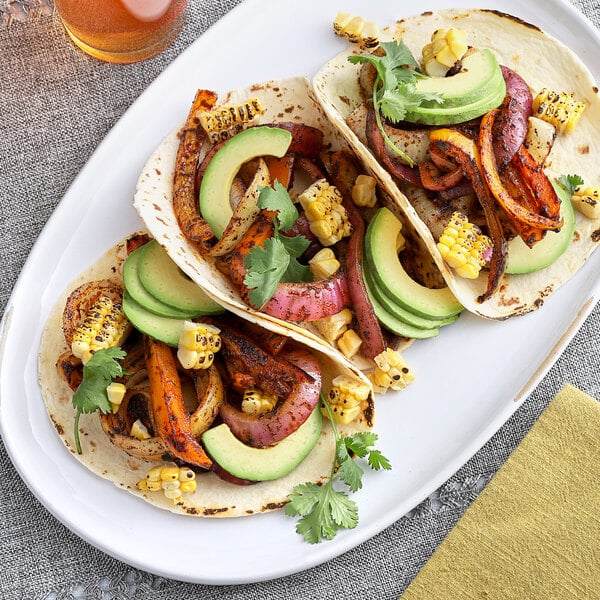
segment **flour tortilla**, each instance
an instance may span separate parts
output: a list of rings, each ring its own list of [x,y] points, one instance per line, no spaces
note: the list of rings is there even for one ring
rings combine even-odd
[[[211,472],[197,474],[197,490],[193,493],[185,493],[181,504],[175,504],[160,492],[141,492],[135,485],[157,463],[144,461],[130,456],[110,442],[101,427],[99,413],[80,415],[81,454],[76,453],[73,433],[75,412],[72,406],[72,392],[59,375],[56,366],[57,359],[67,348],[62,329],[62,315],[65,301],[70,293],[80,285],[88,281],[109,280],[122,287],[121,268],[127,254],[125,239],[108,251],[74,281],[56,304],[43,332],[39,356],[39,383],[48,414],[57,433],[73,456],[93,472],[111,481],[116,485],[160,508],[180,514],[209,517],[225,517],[244,516],[275,510],[282,507],[294,486],[308,481],[323,482],[329,478],[334,452],[334,437],[328,422],[324,419],[321,437],[310,454],[292,473],[280,479],[243,486],[227,483]],[[356,376],[356,372],[327,354],[314,352],[322,368],[324,387],[337,375]],[[340,428],[347,434],[365,428],[362,424]]]
[[[501,63],[518,72],[527,81],[535,96],[543,87],[558,91],[574,92],[576,98],[585,102],[587,107],[573,134],[558,135],[545,172],[552,178],[568,174],[580,174],[588,185],[600,186],[600,102],[597,85],[589,71],[577,56],[563,44],[534,26],[506,14],[491,10],[451,9],[402,19],[383,30],[381,40],[402,39],[418,59],[435,29],[455,27],[466,30],[468,43],[477,48],[490,48]],[[600,221],[588,219],[577,213],[573,240],[565,254],[546,269],[525,275],[505,275],[500,288],[490,300],[479,304],[476,299],[486,288],[487,271],[476,280],[461,279],[448,269],[441,257],[430,232],[393,179],[380,165],[360,138],[364,135],[356,128],[352,131],[346,119],[363,100],[358,81],[359,66],[348,63],[347,56],[363,52],[354,45],[325,64],[312,81],[314,94],[328,117],[406,215],[427,244],[444,278],[457,298],[470,311],[486,318],[503,319],[529,312],[540,307],[548,296],[565,283],[582,267],[600,241]]]

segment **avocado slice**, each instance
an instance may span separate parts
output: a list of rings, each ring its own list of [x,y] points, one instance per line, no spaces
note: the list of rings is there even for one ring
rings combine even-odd
[[[224,469],[236,477],[253,481],[267,481],[283,477],[295,469],[306,457],[315,446],[320,436],[322,428],[322,416],[318,405],[308,418],[298,429],[276,444],[263,448],[256,448],[246,445],[233,435],[228,425],[222,424],[207,430],[202,436],[202,442],[208,454]]]
[[[179,340],[184,323],[184,319],[161,316],[151,312],[135,301],[125,289],[123,296],[123,310],[126,316],[133,326],[139,331],[155,339],[174,347],[178,346]]]
[[[564,225],[559,232],[547,232],[544,238],[531,248],[526,245],[519,236],[514,238],[508,243],[506,272],[510,274],[523,274],[543,269],[549,266],[565,252],[573,238],[575,226],[575,215],[569,194],[563,187],[553,181],[552,183],[561,201],[560,213],[564,221]]]
[[[413,326],[398,318],[390,312],[388,312],[384,306],[378,302],[375,294],[366,281],[365,282],[368,295],[374,310],[375,315],[380,323],[387,329],[397,335],[408,338],[419,339],[423,339],[437,336],[439,332],[439,328],[431,327],[426,329]]]
[[[432,77],[419,80],[415,85],[415,92],[438,94],[442,99],[441,103],[431,100],[426,100],[419,106],[409,109],[405,117],[406,121],[431,125],[449,125],[464,122],[480,116],[499,106],[504,99],[506,92],[506,84],[497,60],[491,50],[485,49],[470,55],[464,59],[462,70],[456,74],[448,77]]]
[[[293,140],[290,132],[281,128],[262,126],[249,128],[237,134],[228,140],[215,154],[209,162],[201,183],[199,196],[200,212],[211,228],[216,237],[220,239],[233,214],[230,202],[230,193],[234,178],[243,163],[260,156],[274,156],[280,158],[284,156]]]
[[[371,300],[377,302],[381,308],[394,317],[412,327],[422,329],[435,329],[452,323],[458,319],[458,314],[442,319],[433,319],[421,316],[401,306],[388,296],[377,284],[372,275],[370,269],[363,272],[368,293]]]
[[[152,240],[141,248],[142,252],[138,259],[137,268],[139,279],[146,291],[161,302],[181,311],[198,316],[221,313],[224,309],[208,295],[180,269],[156,240]]]
[[[129,254],[123,265],[123,279],[127,290],[133,299],[149,311],[161,316],[179,318],[189,318],[198,315],[193,311],[180,310],[162,302],[156,298],[145,289],[140,281],[138,271],[139,260],[145,247],[141,246]]]
[[[379,209],[367,227],[364,246],[367,268],[371,269],[374,280],[383,292],[404,308],[418,315],[431,319],[444,319],[456,315],[462,311],[463,307],[448,288],[433,289],[425,287],[414,280],[407,274],[399,259],[396,249],[396,241],[401,229],[401,223],[389,209],[384,207]]]

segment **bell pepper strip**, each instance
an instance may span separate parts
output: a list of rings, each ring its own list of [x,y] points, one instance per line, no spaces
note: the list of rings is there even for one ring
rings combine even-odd
[[[223,344],[221,351],[226,363],[240,363],[238,367],[248,369],[264,391],[278,395],[279,401],[272,410],[258,415],[245,413],[235,406],[227,402],[222,405],[220,415],[223,421],[228,424],[235,436],[243,442],[254,447],[263,447],[271,445],[283,439],[295,431],[305,422],[317,405],[321,388],[321,372],[318,362],[306,349],[298,347],[287,348],[281,357],[271,357],[253,345],[250,340],[231,335],[227,332],[222,338]],[[283,382],[290,392],[281,393]]]
[[[145,351],[147,370],[150,387],[150,400],[156,431],[171,454],[187,464],[196,466],[206,469],[210,469],[212,461],[192,434],[190,423],[190,416],[184,402],[180,377],[177,368],[177,362],[171,347],[161,342],[145,336]]]
[[[312,282],[295,283],[291,282],[280,282],[273,296],[261,307],[257,307],[264,313],[283,320],[298,322],[310,321],[333,315],[350,305],[350,298],[347,279],[344,273],[339,271],[328,278]],[[262,211],[233,251],[230,262],[230,278],[247,304],[252,306],[249,296],[249,290],[244,282],[246,271],[244,260],[254,246],[263,246],[266,240],[273,235],[272,211]]]
[[[556,227],[559,228],[563,225],[560,215],[561,202],[550,180],[543,170],[543,165],[537,163],[529,151],[525,146],[521,146],[516,153],[511,161],[517,168],[533,193],[534,198],[541,214],[556,221]]]
[[[280,158],[273,156],[265,156],[264,159],[270,174],[271,181],[277,180],[286,189],[290,189],[293,184],[294,174],[294,168],[296,160],[295,155],[287,153],[287,154]]]
[[[455,166],[451,171],[443,172],[437,167],[433,161],[426,161],[418,165],[422,186],[426,189],[434,191],[439,191],[451,189],[458,185],[463,178],[463,172],[461,168]]]
[[[388,172],[400,181],[410,183],[414,185],[421,186],[421,182],[418,169],[409,167],[401,161],[390,156],[386,150],[386,144],[377,124],[375,109],[369,107],[366,120],[366,136],[369,147],[376,157],[382,164]]]
[[[503,103],[499,109],[499,114],[493,126],[494,152],[499,169],[503,168],[513,157],[522,145],[527,133],[528,125],[528,119],[532,112],[533,97],[527,82],[514,71],[505,66],[501,66],[502,75],[506,83],[507,92]]]
[[[445,153],[461,167],[472,185],[485,216],[489,236],[492,241],[492,253],[489,265],[488,279],[486,289],[477,299],[478,303],[483,303],[491,297],[499,287],[506,267],[507,257],[507,245],[499,215],[496,209],[494,200],[487,186],[482,173],[481,157],[476,144],[472,139],[455,130],[443,128],[430,131],[430,143]]]
[[[213,239],[214,235],[210,227],[200,214],[197,199],[196,191],[197,187],[196,172],[201,148],[205,135],[197,116],[199,111],[211,110],[217,99],[216,93],[202,89],[197,92],[184,125],[180,134],[180,140],[176,156],[173,186],[173,208],[179,225],[186,238],[203,254],[210,246],[209,241]]]
[[[351,198],[352,187],[360,172],[353,161],[343,152],[324,153],[321,158],[331,180],[342,195],[344,208],[346,209],[352,229],[352,233],[347,243],[345,265],[348,278],[348,285],[355,316],[358,324],[357,331],[362,341],[361,352],[366,358],[374,358],[386,349],[387,345],[379,321],[376,316],[365,285],[363,275],[363,247],[365,232],[365,223],[360,213]]]
[[[486,114],[482,119],[480,128],[479,143],[481,154],[481,166],[485,181],[491,192],[510,220],[524,224],[528,228],[554,231],[560,228],[562,224],[554,219],[543,216],[529,209],[524,201],[519,202],[506,190],[497,167],[493,145],[493,128],[496,117],[500,109],[494,109]],[[522,193],[527,193],[529,189],[525,189]]]

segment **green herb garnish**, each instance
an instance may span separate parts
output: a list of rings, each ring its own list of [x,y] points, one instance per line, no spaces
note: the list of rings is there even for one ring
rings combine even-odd
[[[298,282],[311,280],[311,273],[309,267],[300,263],[297,259],[301,256],[310,244],[309,240],[305,236],[299,235],[294,237],[283,235],[280,231],[286,231],[292,228],[298,217],[298,212],[286,189],[279,181],[275,180],[273,187],[261,187],[257,205],[262,209],[275,211],[274,223],[275,227],[273,237],[266,240],[264,246],[254,246],[243,261],[247,271],[243,282],[249,289],[249,299],[254,306],[260,309],[274,294],[280,282]]]
[[[562,175],[558,180],[558,182],[572,197],[576,189],[576,188],[584,184],[582,177],[576,174],[571,175]]]
[[[358,507],[345,491],[334,489],[334,481],[339,480],[345,484],[352,493],[362,488],[362,477],[364,472],[358,461],[353,459],[352,455],[365,460],[372,470],[391,469],[391,464],[381,452],[371,448],[377,440],[377,435],[371,432],[360,432],[347,436],[340,436],[328,403],[321,397],[321,404],[325,407],[334,432],[336,449],[329,480],[323,486],[310,482],[298,485],[288,497],[289,502],[285,505],[285,514],[289,516],[301,516],[296,528],[297,533],[301,534],[310,543],[318,543],[323,539],[330,540],[334,538],[338,530],[343,528],[352,529],[358,525]]]
[[[381,115],[393,123],[403,121],[409,109],[420,107],[424,101],[444,102],[439,94],[420,92],[416,90],[416,82],[420,79],[428,77],[419,71],[418,63],[407,46],[402,42],[393,41],[380,43],[386,54],[380,57],[370,54],[352,55],[348,59],[352,64],[371,62],[377,73],[374,83],[372,100],[374,107],[378,127],[388,146],[412,167],[414,163],[411,158],[403,151],[394,144],[384,130]]]
[[[83,379],[72,398],[72,404],[76,411],[74,426],[74,434],[77,452],[81,455],[82,451],[79,434],[79,418],[82,413],[92,413],[99,409],[104,413],[111,412],[111,407],[106,390],[109,384],[117,377],[122,376],[124,372],[119,360],[125,358],[126,354],[120,347],[111,347],[97,350],[83,367]]]

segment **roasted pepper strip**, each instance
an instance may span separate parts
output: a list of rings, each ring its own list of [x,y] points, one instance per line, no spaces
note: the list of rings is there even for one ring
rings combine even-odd
[[[212,462],[200,444],[196,441],[191,432],[190,417],[184,403],[180,378],[177,369],[176,359],[171,348],[163,343],[146,336],[145,341],[146,362],[151,395],[151,406],[157,433],[163,441],[169,452],[187,464],[193,465],[206,469],[211,468]]]
[[[480,128],[479,143],[481,154],[481,168],[487,184],[492,193],[511,221],[517,221],[530,228],[554,231],[561,228],[562,222],[558,222],[554,219],[539,214],[528,209],[524,202],[520,203],[508,192],[503,184],[497,167],[493,145],[493,126],[496,117],[499,113],[499,109],[495,109],[486,114],[482,119]],[[519,166],[530,174],[532,182],[534,176],[531,171],[520,166],[524,163],[518,162]],[[534,185],[539,186],[539,177],[537,177]],[[522,191],[527,194],[527,189]]]
[[[180,134],[180,141],[176,157],[173,187],[173,207],[180,227],[186,238],[197,247],[200,252],[204,252],[209,246],[208,242],[214,237],[212,230],[200,214],[197,200],[196,187],[196,171],[201,147],[205,134],[198,117],[198,112],[209,110],[213,107],[217,99],[217,93],[207,90],[198,90],[193,102],[186,121]]]
[[[456,130],[443,128],[434,130],[430,133],[430,143],[436,146],[462,167],[467,178],[471,181],[479,202],[484,212],[489,236],[492,241],[492,256],[490,262],[487,286],[485,292],[477,298],[478,302],[482,303],[489,299],[498,288],[505,271],[507,256],[507,245],[499,216],[496,210],[494,201],[483,177],[480,154],[474,141]]]

